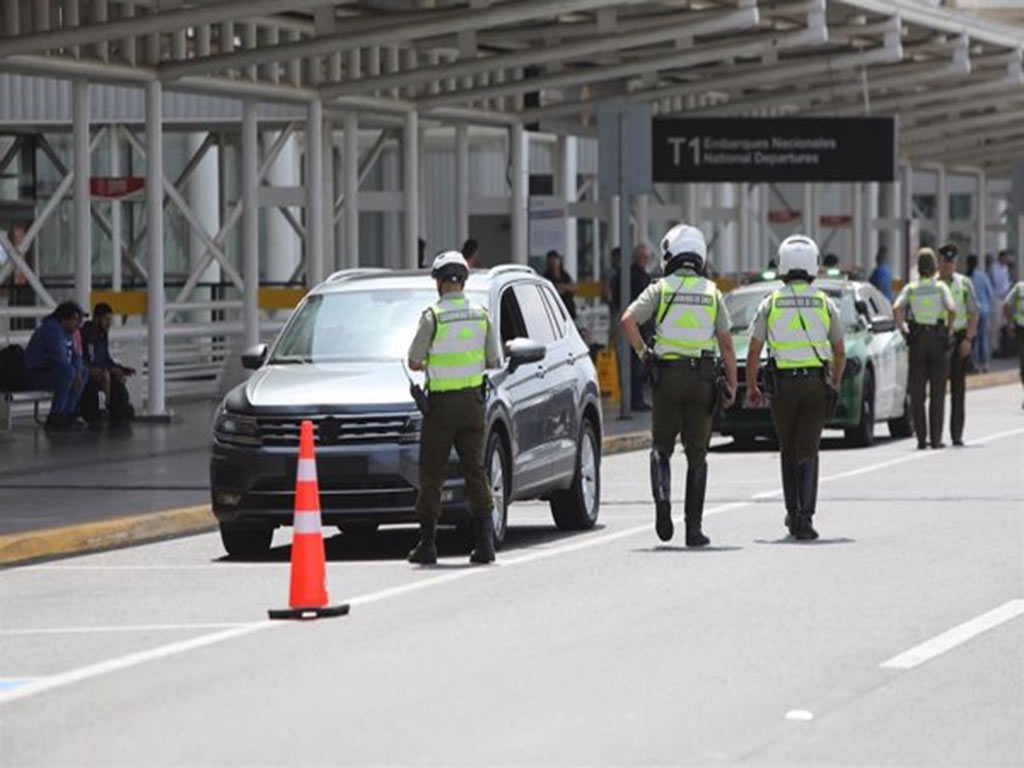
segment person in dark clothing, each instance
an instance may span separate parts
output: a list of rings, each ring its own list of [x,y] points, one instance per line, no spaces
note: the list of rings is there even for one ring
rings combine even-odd
[[[574,295],[576,286],[572,276],[564,269],[561,255],[555,249],[546,253],[547,269],[543,276],[554,285],[565,306],[570,317],[575,321],[576,317],[576,309]]]
[[[883,245],[879,247],[876,257],[876,265],[869,278],[869,282],[873,285],[891,302],[893,299],[891,270],[889,266],[888,251],[887,247]]]
[[[634,247],[630,269],[630,302],[634,302],[650,285],[651,279],[648,269],[650,258],[650,252],[647,244],[639,243]],[[644,365],[636,356],[631,356],[631,406],[633,411],[647,411],[652,410],[644,399]],[[611,300],[610,305],[613,316],[617,318],[620,314],[621,286],[618,265],[615,265],[609,282]],[[642,337],[649,343],[653,335],[654,328],[650,321],[640,327]]]
[[[112,308],[107,303],[98,303],[94,309],[93,316],[82,328],[83,358],[88,374],[87,382],[80,407],[83,418],[93,426],[100,425],[102,418],[99,403],[99,393],[104,392],[109,426],[116,427],[130,420],[134,415],[125,381],[135,373],[134,369],[116,363],[110,355],[108,334],[113,318]]]
[[[471,270],[483,268],[484,267],[480,253],[478,241],[474,238],[468,238],[462,246],[461,252]]]
[[[74,427],[76,410],[85,384],[81,359],[75,348],[74,337],[81,323],[82,311],[74,302],[64,302],[56,307],[53,313],[47,316],[33,334],[25,351],[26,384],[29,389],[52,390],[54,394],[46,424],[47,428],[66,429]]]

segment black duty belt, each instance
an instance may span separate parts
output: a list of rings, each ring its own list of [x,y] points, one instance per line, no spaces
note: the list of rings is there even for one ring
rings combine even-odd
[[[658,365],[665,368],[670,368],[699,369],[706,366],[714,366],[714,357],[702,356],[700,357],[684,357],[667,359],[663,358],[658,358]]]
[[[775,375],[784,378],[789,378],[793,379],[800,378],[824,378],[825,370],[824,366],[818,366],[816,367],[780,368],[775,368]]]
[[[946,327],[944,322],[929,325],[911,322],[910,325],[910,330],[913,332],[926,333],[932,333],[937,334],[942,333],[946,333]]]

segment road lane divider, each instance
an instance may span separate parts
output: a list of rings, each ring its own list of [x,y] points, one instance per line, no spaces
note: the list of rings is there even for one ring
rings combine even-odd
[[[1013,599],[988,612],[961,624],[914,647],[882,663],[881,668],[909,670],[948,652],[978,636],[1018,617],[1024,615],[1024,599]]]
[[[301,625],[266,620],[243,625],[182,641],[175,642],[53,675],[7,691],[0,691],[0,706],[80,682],[154,661],[166,659],[196,650],[275,628],[290,627],[292,631],[302,631]],[[496,565],[487,567],[468,567],[436,575],[421,576],[414,570],[415,580],[409,583],[350,598],[350,607],[365,606],[471,578],[488,577],[511,568],[546,559],[607,545],[652,530],[648,523],[607,534],[586,534],[578,540],[556,545],[544,545],[521,555],[501,558]],[[934,459],[935,453],[916,451],[905,456],[822,477],[819,482],[835,481],[927,458]],[[774,488],[752,495],[746,500],[719,505],[705,511],[705,517],[753,505],[779,492]],[[997,433],[972,441],[975,445],[1024,434],[1024,427]]]

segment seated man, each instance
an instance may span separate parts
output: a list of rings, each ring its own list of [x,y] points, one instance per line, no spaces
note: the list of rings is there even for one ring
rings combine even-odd
[[[25,352],[25,383],[28,388],[54,391],[54,396],[46,424],[48,428],[64,429],[73,427],[75,423],[75,413],[85,385],[85,377],[81,359],[75,348],[74,339],[82,318],[82,310],[74,302],[64,302],[56,307],[53,313],[47,316],[33,333]]]
[[[82,400],[81,408],[83,417],[93,425],[100,423],[99,392],[104,392],[109,426],[115,427],[131,419],[134,414],[124,380],[135,373],[134,369],[116,363],[110,356],[108,334],[113,316],[111,307],[106,303],[98,303],[94,309],[93,318],[82,327],[83,356],[88,375],[88,382]]]

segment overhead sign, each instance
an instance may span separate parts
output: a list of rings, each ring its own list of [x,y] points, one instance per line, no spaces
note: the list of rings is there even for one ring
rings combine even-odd
[[[668,183],[703,182],[812,182],[895,181],[897,166],[897,139],[895,117],[867,118],[656,118],[652,127],[652,160],[654,181]]]
[[[144,192],[145,184],[145,179],[141,177],[101,177],[95,176],[90,178],[90,192],[93,197],[108,199],[117,199],[139,195]]]

